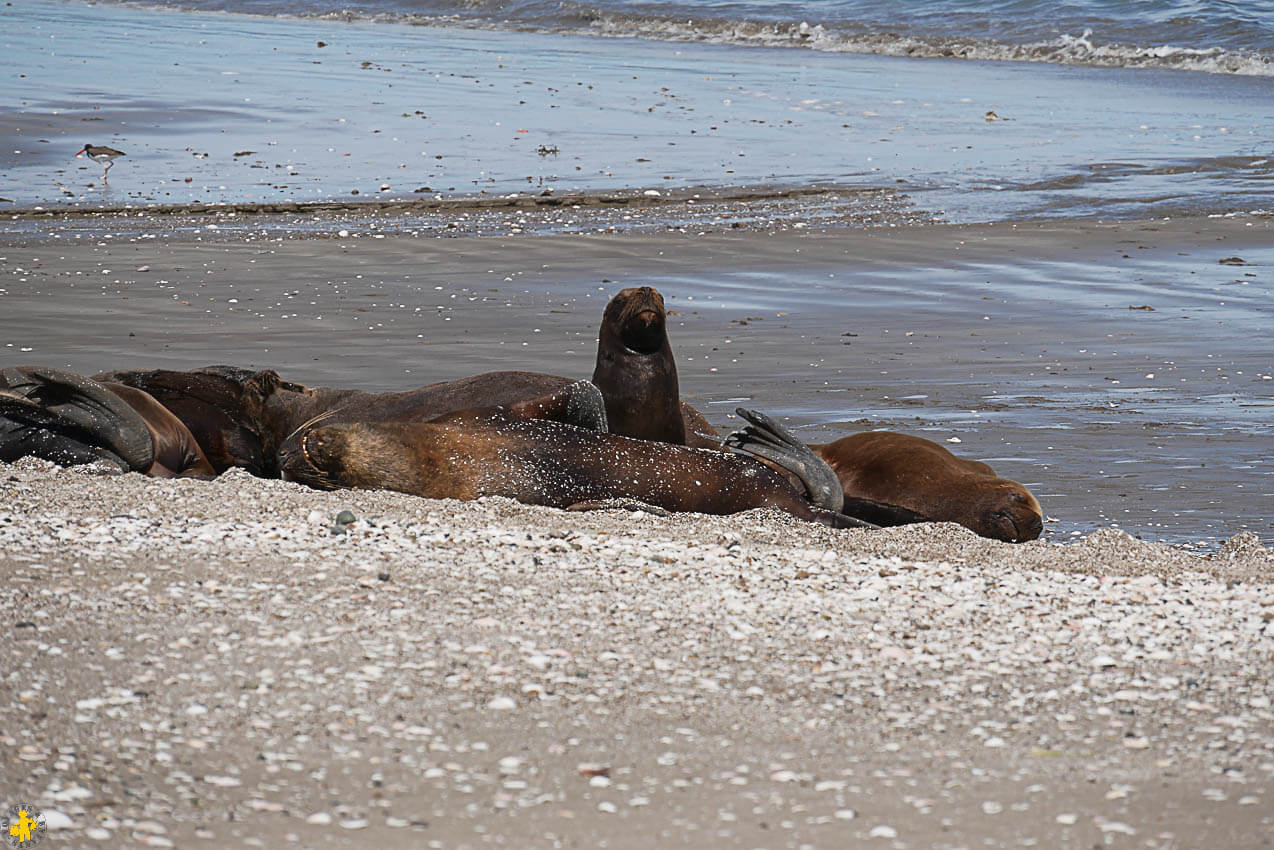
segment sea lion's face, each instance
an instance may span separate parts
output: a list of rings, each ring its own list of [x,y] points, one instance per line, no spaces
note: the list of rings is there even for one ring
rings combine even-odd
[[[1025,489],[1016,484],[1013,488],[1000,489],[992,493],[979,508],[978,516],[982,527],[974,530],[983,536],[1013,543],[1024,542],[1038,538],[1042,532],[1043,516],[1038,501]]]
[[[317,427],[319,428],[299,429],[285,440],[278,452],[278,463],[281,477],[287,481],[293,481],[320,489],[338,489],[341,485],[336,481],[346,436],[340,429]]]
[[[603,321],[618,329],[620,341],[630,350],[644,354],[659,352],[666,342],[666,312],[662,295],[653,287],[638,287],[621,290],[608,303]]]

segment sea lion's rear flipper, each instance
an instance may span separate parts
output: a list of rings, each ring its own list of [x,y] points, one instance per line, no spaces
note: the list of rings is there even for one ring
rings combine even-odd
[[[116,454],[92,443],[92,439],[81,430],[31,400],[7,390],[0,390],[0,461],[11,462],[23,457],[38,457],[67,467],[104,461],[123,472],[130,471],[128,464]]]
[[[143,418],[133,408],[101,384],[75,373],[47,367],[20,366],[0,369],[0,387],[6,389],[11,402],[19,397],[43,409],[51,418],[34,417],[27,420],[30,424],[64,435],[84,446],[105,449],[122,460],[130,470],[146,470],[154,460],[153,440]],[[23,407],[10,404],[9,422],[21,421]]]
[[[808,499],[813,506],[840,513],[844,504],[844,491],[836,474],[826,462],[785,428],[764,414],[738,407],[735,412],[750,424],[728,435],[724,443],[732,449],[770,461],[794,475],[805,488]]]
[[[604,434],[608,429],[605,401],[599,389],[591,381],[579,380],[556,392],[528,400],[511,403],[506,408],[513,419],[544,419],[560,422]]]

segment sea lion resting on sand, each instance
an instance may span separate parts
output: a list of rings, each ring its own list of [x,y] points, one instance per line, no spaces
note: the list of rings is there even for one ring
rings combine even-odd
[[[605,413],[598,398],[571,389],[577,382],[529,372],[490,373],[401,392],[375,393],[359,389],[309,387],[282,380],[274,370],[251,371],[223,365],[188,371],[156,370],[103,372],[95,377],[100,381],[114,381],[147,391],[186,423],[219,472],[230,466],[240,466],[261,477],[278,477],[276,462],[279,445],[297,428],[321,417],[326,425],[362,421],[411,423],[428,421],[443,413],[489,405],[508,405],[516,415],[552,418],[590,428],[605,427]]]
[[[124,471],[135,471],[156,477],[214,477],[216,472],[202,453],[196,440],[180,419],[146,393],[127,386],[94,381],[69,371],[37,366],[22,366],[0,369],[0,460],[13,460],[23,456],[36,456],[65,465],[105,461]]]
[[[985,537],[1010,542],[1022,542],[1038,538],[1042,532],[1043,513],[1037,500],[1021,483],[998,477],[987,463],[956,457],[943,446],[925,439],[895,432],[873,431],[854,434],[824,445],[811,446],[837,474],[847,498],[860,497],[905,507],[933,521],[956,522]]]
[[[496,494],[526,503],[563,508],[586,507],[610,499],[629,499],[673,511],[728,514],[760,507],[777,507],[797,517],[835,527],[872,527],[868,522],[809,503],[784,476],[752,457],[630,438],[580,428],[549,420],[514,418],[503,408],[455,412],[428,423],[348,423],[329,426],[321,422],[297,430],[280,448],[279,465],[284,478],[323,489],[344,488],[389,489],[429,498],[473,499]],[[830,482],[811,487],[822,492],[839,491],[833,472],[806,447],[796,442],[786,448],[801,459],[797,472],[810,480],[822,475]]]
[[[404,391],[376,392],[353,388],[309,387],[285,381],[269,370],[258,372],[226,366],[214,366],[188,371],[154,370],[109,371],[97,374],[95,380],[122,383],[148,392],[186,423],[218,472],[235,465],[263,477],[276,477],[275,461],[279,444],[298,426],[323,414],[325,425],[354,421],[420,423],[452,411],[511,405],[555,395],[576,383],[575,379],[531,371],[495,371]],[[649,287],[623,289],[608,302],[602,321],[593,380],[604,396],[609,430],[620,435],[702,447],[721,447],[713,428],[695,408],[679,400],[676,368],[666,333],[666,312],[661,294]],[[559,408],[543,410],[538,416],[589,427],[589,421],[577,418],[578,411]]]

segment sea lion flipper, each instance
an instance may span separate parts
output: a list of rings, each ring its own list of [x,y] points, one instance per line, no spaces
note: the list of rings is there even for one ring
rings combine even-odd
[[[76,373],[48,367],[20,366],[3,370],[0,380],[12,393],[26,398],[52,414],[58,423],[52,430],[69,435],[85,446],[100,447],[121,458],[131,470],[146,470],[154,459],[153,441],[143,418],[117,395],[99,383]],[[81,433],[71,434],[76,428]]]
[[[795,475],[804,487],[811,505],[839,513],[843,509],[844,491],[836,474],[826,462],[785,428],[765,414],[737,407],[736,413],[748,422],[748,426],[728,435],[724,443],[733,450],[745,452],[770,461]]]
[[[572,383],[556,392],[528,400],[510,403],[506,408],[510,416],[516,419],[547,419],[602,433],[608,430],[605,401],[599,389],[591,381],[581,380]]]
[[[844,496],[841,512],[847,515],[867,521],[879,527],[889,527],[934,521],[931,518],[907,508],[862,497]]]
[[[128,463],[109,450],[93,444],[88,436],[53,412],[46,410],[37,403],[9,390],[0,390],[0,461],[11,462],[23,457],[38,457],[67,467],[103,461],[123,471],[129,471]]]

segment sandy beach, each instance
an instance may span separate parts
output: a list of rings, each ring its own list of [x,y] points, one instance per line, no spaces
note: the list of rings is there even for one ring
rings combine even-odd
[[[210,483],[102,475],[26,461],[1,469],[6,678],[0,711],[6,798],[31,799],[56,815],[53,846],[465,847],[832,846],[1263,847],[1270,837],[1274,749],[1269,669],[1274,656],[1274,558],[1248,534],[1204,558],[1102,530],[1073,545],[991,543],[952,525],[840,533],[764,512],[725,518],[605,512],[577,515],[503,501],[431,502],[388,493],[319,493],[231,472]],[[330,531],[341,509],[359,517],[343,534]]]

